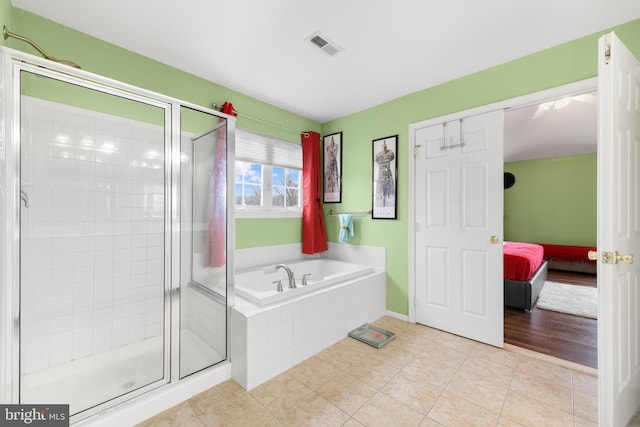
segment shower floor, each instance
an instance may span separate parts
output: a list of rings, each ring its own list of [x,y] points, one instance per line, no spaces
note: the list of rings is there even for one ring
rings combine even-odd
[[[70,404],[70,415],[76,414],[154,382],[162,380],[164,375],[163,364],[163,337],[154,337],[100,354],[88,357],[26,375],[22,378],[19,403]],[[181,353],[182,363],[181,370],[182,376],[195,372],[210,364],[212,360],[219,361],[223,359],[217,352],[189,330],[184,330],[181,335],[183,349]]]

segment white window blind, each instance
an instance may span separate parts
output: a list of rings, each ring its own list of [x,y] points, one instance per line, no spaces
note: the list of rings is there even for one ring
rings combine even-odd
[[[237,128],[236,131],[236,160],[280,166],[297,169],[302,169],[302,154],[301,145],[273,137],[263,135],[246,130]]]

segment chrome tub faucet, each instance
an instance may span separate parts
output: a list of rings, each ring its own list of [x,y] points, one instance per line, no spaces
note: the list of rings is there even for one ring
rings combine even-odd
[[[296,288],[295,280],[294,275],[290,268],[284,264],[279,264],[274,268],[279,269],[283,269],[286,271],[288,278],[288,287],[291,288]]]

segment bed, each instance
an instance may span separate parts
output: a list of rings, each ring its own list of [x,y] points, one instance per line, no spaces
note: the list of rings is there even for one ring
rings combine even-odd
[[[544,260],[544,249],[541,245],[519,242],[504,242],[503,248],[504,256],[504,305],[525,310],[531,310],[537,300],[539,294],[547,278],[547,261]]]
[[[589,260],[588,255],[589,251],[596,251],[596,247],[549,244],[539,243],[544,249],[544,258],[548,263],[548,269],[559,270],[591,274],[597,274],[597,264],[595,260]]]

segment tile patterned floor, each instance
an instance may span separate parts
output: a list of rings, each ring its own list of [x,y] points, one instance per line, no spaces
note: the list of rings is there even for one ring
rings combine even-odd
[[[346,426],[597,426],[597,379],[590,370],[572,369],[537,358],[531,353],[502,350],[430,328],[384,316],[373,324],[397,333],[397,338],[379,350],[350,338],[346,338],[280,375],[248,392],[232,381],[222,383],[144,422],[138,426]]]

